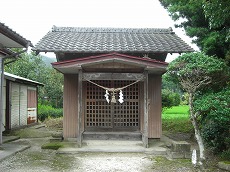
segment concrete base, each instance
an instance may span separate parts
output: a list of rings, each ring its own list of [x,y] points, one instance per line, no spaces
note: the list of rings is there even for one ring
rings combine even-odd
[[[219,162],[218,165],[219,168],[227,171],[230,171],[230,162],[228,163],[223,162]]]
[[[124,140],[141,141],[142,139],[142,134],[139,132],[84,132],[83,135],[83,140]]]
[[[3,143],[6,143],[14,141],[20,139],[20,137],[18,136],[5,136],[1,137],[3,138]]]
[[[148,148],[144,148],[143,145],[142,141],[138,141],[110,140],[84,140],[81,148],[76,148],[71,147],[65,148],[60,148],[57,152],[57,153],[62,154],[66,153],[70,153],[91,152],[104,152],[115,153],[119,152],[126,153],[146,153],[156,155],[166,155],[166,153],[167,149],[164,147],[164,143],[159,141],[153,144]]]
[[[0,161],[1,161],[9,157],[10,156],[22,151],[26,150],[26,149],[30,148],[30,145],[20,145],[8,143],[1,145],[0,156]]]
[[[167,152],[168,157],[172,159],[181,159],[185,158],[187,159],[191,159],[191,144],[187,143],[189,142],[183,141],[172,141],[171,146],[171,147]]]

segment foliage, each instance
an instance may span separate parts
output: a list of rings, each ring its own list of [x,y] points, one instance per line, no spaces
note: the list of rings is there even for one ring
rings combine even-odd
[[[164,74],[162,77],[162,89],[166,89],[176,93],[181,94],[179,95],[183,94],[183,93],[179,84],[174,82],[169,78],[167,74]]]
[[[194,107],[194,100],[199,100],[194,98],[198,95],[202,96],[206,91],[213,90],[218,91],[221,87],[226,86],[229,81],[230,75],[229,67],[223,61],[216,58],[205,55],[202,53],[189,53],[178,57],[178,58],[169,64],[167,75],[171,77],[174,82],[180,83],[183,89],[188,92],[189,96],[189,102],[190,118],[192,122],[194,128],[195,134],[196,139],[198,143],[200,152],[200,161],[205,160],[204,150],[204,144],[203,139],[201,136],[201,126],[200,119],[209,119],[205,117],[210,114],[208,112],[206,116],[204,114],[206,109],[199,109]],[[226,114],[225,110],[220,111]],[[222,118],[221,120],[223,123],[224,121]],[[206,103],[211,103],[207,101]]]
[[[179,85],[171,81],[169,77],[165,74],[162,77],[162,107],[165,108],[170,108],[170,107],[179,105],[181,100],[181,96],[183,93]]]
[[[51,107],[53,106],[47,105],[38,104],[38,119],[41,121],[43,121],[48,118],[58,118],[63,116],[63,109],[61,108],[58,109],[56,108]]]
[[[205,16],[208,20],[209,22],[210,28],[219,28],[223,26],[230,26],[229,17],[230,19],[230,12],[229,14],[230,8],[230,2],[226,0],[213,0],[211,1],[203,0],[203,7]]]
[[[18,59],[15,62],[11,63],[5,65],[5,71],[13,74],[33,80],[44,84],[44,87],[40,87],[39,90],[39,102],[57,107],[62,107],[62,103],[63,81],[63,76],[55,70],[52,68],[47,66],[43,61],[41,56],[37,56],[33,53],[27,54],[26,53],[20,56],[22,57]]]
[[[207,89],[207,85],[208,86],[216,87],[214,86],[222,87],[229,79],[229,68],[224,61],[218,59],[212,56],[208,56],[202,53],[196,52],[198,53],[190,53],[184,54],[180,56],[172,62],[169,65],[167,75],[172,78],[170,79],[176,83],[180,83],[183,89],[189,93],[191,92],[194,93],[197,91],[201,91],[203,88]]]
[[[176,106],[180,104],[180,95],[177,93],[175,93],[169,90],[165,89],[163,89],[162,92],[162,107],[165,108],[169,108],[173,106]]]
[[[214,55],[220,58],[228,60],[228,64],[230,61],[230,19],[229,21],[230,15],[229,11],[230,9],[230,1],[220,0],[214,0],[210,1],[204,0],[190,0],[186,1],[176,0],[160,0],[161,3],[168,11],[173,20],[178,22],[179,24],[176,25],[176,27],[183,27],[187,35],[193,38],[193,42],[197,44],[198,47],[208,55]]]
[[[182,98],[181,102],[181,105],[188,105],[189,97],[189,95],[186,91],[182,96],[181,100]]]
[[[193,129],[191,122],[189,118],[188,106],[174,106],[171,108],[167,109],[163,111],[162,118],[162,125],[163,131],[166,131],[172,133],[190,133],[194,130]]]
[[[230,149],[227,150],[222,152],[221,155],[221,159],[225,160],[230,161]],[[230,140],[229,141],[230,143]],[[229,162],[228,161],[228,163],[229,163]]]
[[[221,91],[215,92],[211,91],[205,93],[205,94],[197,96],[194,102],[194,107],[195,111],[200,111],[201,115],[202,114],[201,118],[202,128],[202,135],[204,139],[206,145],[215,153],[219,153],[223,151],[226,151],[230,149],[230,95],[230,87],[225,87],[227,88],[223,88]]]

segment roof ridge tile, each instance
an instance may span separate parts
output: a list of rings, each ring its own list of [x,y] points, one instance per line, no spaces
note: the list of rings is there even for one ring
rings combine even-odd
[[[54,25],[52,28],[52,32],[74,32],[91,33],[142,33],[140,34],[147,33],[160,33],[167,34],[165,33],[173,34],[175,34],[174,33],[171,27],[169,28],[122,28],[98,27],[58,27]]]

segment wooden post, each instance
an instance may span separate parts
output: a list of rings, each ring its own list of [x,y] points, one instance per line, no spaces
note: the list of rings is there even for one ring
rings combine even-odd
[[[148,148],[148,103],[149,105],[148,100],[148,71],[145,71],[144,74],[145,77],[144,82],[144,114],[143,129],[142,137],[143,145],[146,148]]]
[[[78,134],[77,138],[79,146],[81,147],[82,145],[82,133],[81,128],[82,122],[81,118],[82,114],[82,70],[79,70],[78,77],[78,124],[77,126]]]

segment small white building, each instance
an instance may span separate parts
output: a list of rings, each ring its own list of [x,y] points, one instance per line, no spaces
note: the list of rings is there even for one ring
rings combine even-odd
[[[38,86],[40,86],[44,85],[38,82],[21,77],[5,72],[4,71],[3,100],[3,131],[8,130],[14,129],[20,127],[35,123],[37,122],[37,104]]]

